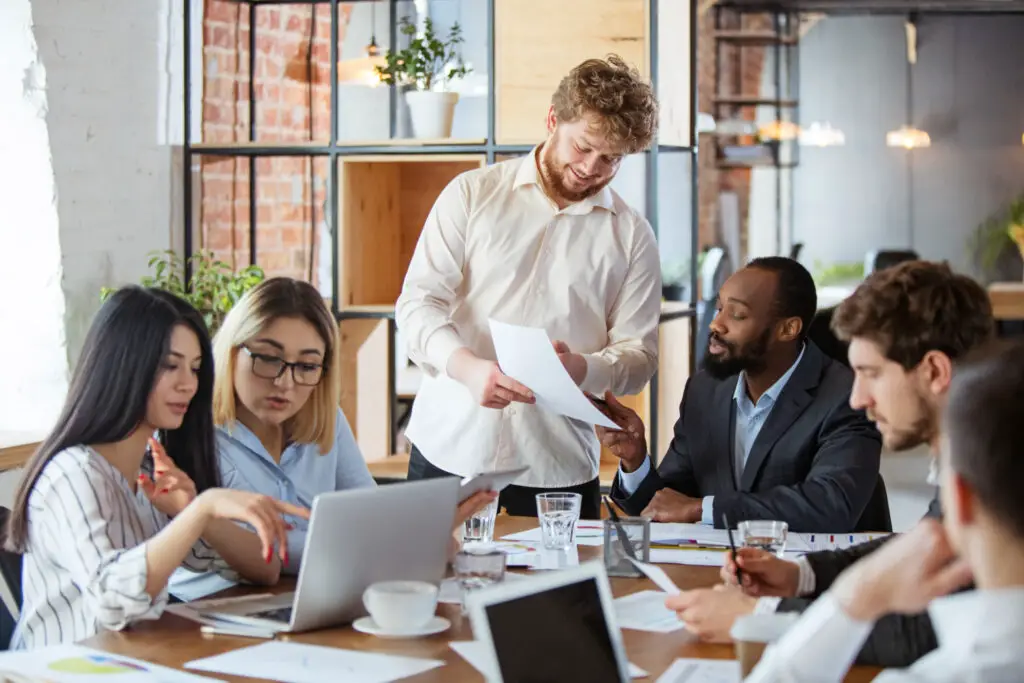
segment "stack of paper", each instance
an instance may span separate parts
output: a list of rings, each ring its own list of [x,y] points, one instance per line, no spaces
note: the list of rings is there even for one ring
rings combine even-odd
[[[317,683],[321,681],[344,681],[348,683],[386,683],[419,674],[444,665],[444,661],[423,659],[356,651],[281,641],[274,641],[186,663],[187,668],[233,675],[276,680],[285,683]]]
[[[676,613],[665,606],[667,594],[662,591],[642,591],[614,599],[616,620],[620,628],[659,633],[667,633],[679,630],[684,628],[684,623],[680,621]]]

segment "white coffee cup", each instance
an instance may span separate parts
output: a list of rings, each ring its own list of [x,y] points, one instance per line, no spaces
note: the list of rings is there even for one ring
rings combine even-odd
[[[389,581],[372,584],[364,591],[363,598],[364,605],[378,627],[386,631],[397,633],[413,632],[424,627],[435,614],[438,595],[438,586],[420,581]]]

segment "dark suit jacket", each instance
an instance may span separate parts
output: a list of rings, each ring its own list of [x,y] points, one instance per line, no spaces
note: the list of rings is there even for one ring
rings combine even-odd
[[[886,667],[907,667],[937,647],[937,639],[928,615],[926,612],[914,615],[887,615],[877,620],[856,661],[861,664]],[[813,601],[830,587],[841,572],[866,555],[872,552],[893,537],[887,537],[842,550],[810,553],[806,557],[815,573],[815,593],[807,598],[786,598],[779,603],[778,611],[804,611]],[[926,516],[941,519],[942,513],[938,498],[931,503]]]
[[[734,475],[735,404],[733,397],[738,375],[720,382],[703,371],[694,375],[687,384],[671,444],[658,470],[652,470],[632,495],[625,496],[617,475],[612,488],[612,498],[630,514],[640,514],[658,490],[666,486],[692,497],[714,496],[714,522],[719,527],[724,512],[734,524],[742,520],[766,519],[787,521],[792,532],[845,532],[861,530],[858,524],[878,482],[881,437],[861,411],[853,411],[848,404],[853,378],[851,370],[824,355],[812,342],[808,342],[803,358],[790,377],[750,450],[738,489]]]

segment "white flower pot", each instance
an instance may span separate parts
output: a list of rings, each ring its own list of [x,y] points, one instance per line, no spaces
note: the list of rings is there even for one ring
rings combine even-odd
[[[451,92],[411,91],[404,94],[409,109],[414,138],[421,139],[443,139],[451,136],[455,106],[459,98],[459,94]]]

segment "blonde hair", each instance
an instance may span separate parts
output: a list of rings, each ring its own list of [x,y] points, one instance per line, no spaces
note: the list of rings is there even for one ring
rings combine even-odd
[[[215,371],[213,411],[215,425],[230,428],[235,423],[237,398],[234,383],[235,370],[240,347],[277,319],[292,318],[306,320],[317,330],[325,345],[323,377],[305,404],[285,425],[286,434],[293,442],[318,444],[321,454],[327,453],[334,445],[337,415],[340,398],[340,344],[337,324],[316,289],[308,283],[284,277],[267,279],[244,294],[227,315],[215,337],[213,347]]]
[[[651,146],[657,129],[658,117],[658,104],[652,86],[642,79],[638,71],[616,55],[609,55],[606,60],[589,59],[576,66],[561,81],[552,98],[552,104],[556,118],[561,122],[572,123],[588,115],[596,118],[594,122],[613,144],[622,145],[628,154],[644,151]]]

